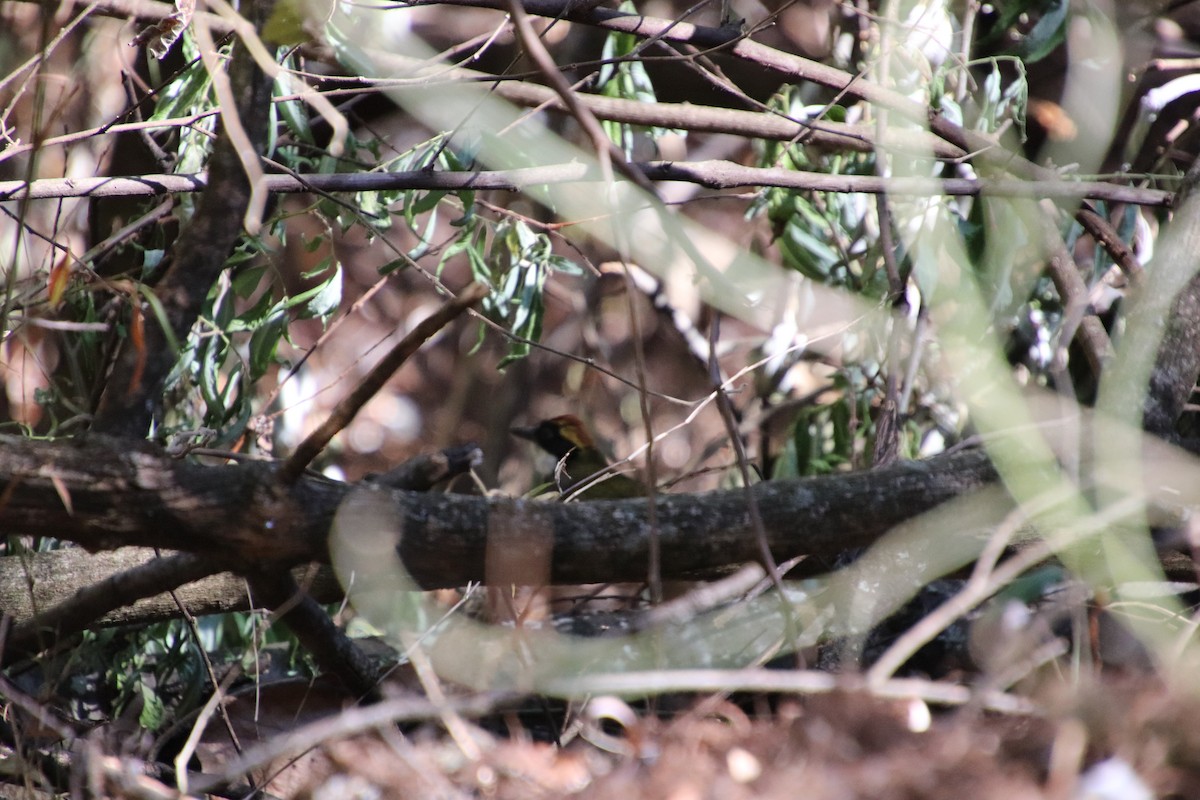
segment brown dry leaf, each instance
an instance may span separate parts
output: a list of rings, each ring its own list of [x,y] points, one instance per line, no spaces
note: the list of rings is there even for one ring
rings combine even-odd
[[[130,46],[135,47],[145,44],[151,55],[160,60],[164,58],[171,47],[190,23],[195,10],[195,0],[175,0],[176,11],[168,15],[155,24],[143,30],[130,42]]]

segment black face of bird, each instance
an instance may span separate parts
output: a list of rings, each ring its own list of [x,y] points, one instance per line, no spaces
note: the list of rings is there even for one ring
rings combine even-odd
[[[554,475],[554,483],[563,495],[571,494],[576,486],[586,484],[577,494],[578,499],[592,500],[615,499],[644,496],[649,493],[647,487],[639,481],[625,474],[612,474],[610,462],[598,448],[583,423],[574,415],[562,415],[541,422],[534,426],[513,428],[512,433],[535,443],[558,460]]]
[[[578,419],[570,415],[565,415],[542,421],[533,427],[512,427],[511,432],[515,435],[534,442],[544,450],[557,458],[562,459],[574,450],[593,447],[589,436]]]
[[[565,457],[570,448],[562,452],[557,452],[565,442],[558,434],[557,430],[552,427],[549,421],[544,421],[535,426],[523,427],[515,427],[510,430],[514,435],[536,443],[544,450],[559,458]]]

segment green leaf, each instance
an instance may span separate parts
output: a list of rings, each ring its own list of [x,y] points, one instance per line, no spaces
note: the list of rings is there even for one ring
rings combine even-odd
[[[311,280],[319,276],[326,274],[330,269],[334,267],[335,262],[332,256],[325,256],[312,268],[301,273],[301,277],[305,280]]]
[[[247,299],[258,289],[267,270],[265,264],[248,268],[232,271],[231,287],[235,295],[243,299]]]
[[[853,433],[850,428],[851,422],[850,404],[851,400],[848,395],[832,404],[829,410],[830,419],[832,424],[833,448],[832,452],[836,454],[842,459],[848,460],[852,457],[854,444]]]
[[[279,0],[274,6],[261,34],[262,38],[266,43],[279,46],[293,46],[308,43],[313,38],[305,28],[308,6],[307,0]]]
[[[307,291],[291,304],[292,307],[300,306],[300,318],[304,319],[317,318],[324,318],[336,311],[340,304],[342,296],[343,280],[343,273],[339,263],[335,268],[332,274],[319,286]]]
[[[277,101],[273,104],[277,109],[281,119],[297,141],[312,145],[316,144],[306,103],[298,98],[284,101]],[[298,93],[293,90],[291,79],[282,71],[275,81],[275,93],[277,97],[290,95]],[[275,8],[276,12],[283,3],[278,3]]]
[[[385,276],[395,271],[408,267],[410,263],[408,259],[402,258],[397,258],[387,262],[378,268],[378,275]]]
[[[578,277],[585,274],[584,268],[564,256],[556,255],[551,255],[546,260],[547,266],[555,272]]]
[[[1016,53],[1027,63],[1034,63],[1046,57],[1065,41],[1067,16],[1070,6],[1069,0],[1052,0],[1050,7],[1042,15],[1026,37],[1021,41]]]
[[[248,353],[251,380],[256,381],[262,377],[275,362],[279,344],[282,339],[286,329],[286,316],[281,314],[272,318],[266,323],[255,329],[251,336]]]
[[[213,103],[211,96],[211,82],[208,72],[202,62],[197,61],[166,86],[159,96],[160,100],[150,117],[150,121],[160,121],[188,115],[203,107],[211,107]]]
[[[649,104],[657,103],[657,95],[643,60],[637,57],[643,44],[635,35],[614,31],[606,36],[601,55],[604,61],[597,79],[597,90],[603,96],[626,99]],[[627,157],[631,159],[639,136],[647,136],[656,139],[673,132],[680,134],[684,132],[666,128],[637,126],[605,120],[601,125],[612,141],[620,147]],[[638,13],[634,4],[628,0],[624,0],[619,6],[620,10],[633,14]]]
[[[178,352],[180,347],[163,306],[151,287],[139,283],[138,288],[140,294],[144,297],[151,309],[156,321],[162,329],[168,345],[172,352]]]
[[[428,219],[425,226],[425,230],[418,234],[415,230],[412,232],[417,233],[418,244],[407,253],[408,259],[414,262],[423,257],[429,252],[432,246],[433,236],[436,230],[439,217],[436,209],[429,213]]]
[[[815,450],[815,443],[810,426],[811,422],[807,414],[799,416],[793,428],[792,440],[795,456],[794,472],[799,476],[810,475],[813,471],[813,458]]]
[[[151,731],[159,730],[167,720],[167,709],[160,695],[145,681],[139,681],[138,688],[142,702],[142,706],[139,716],[139,726]]]
[[[227,307],[232,314],[232,304],[223,304],[217,308],[213,318],[215,326],[229,333],[236,333],[255,330],[261,325],[273,314],[277,313],[278,305],[271,291],[264,291],[253,305],[247,308],[235,317],[227,318],[219,312]]]

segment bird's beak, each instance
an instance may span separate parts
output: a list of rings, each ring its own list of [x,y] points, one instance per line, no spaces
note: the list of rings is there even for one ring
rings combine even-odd
[[[537,426],[530,427],[514,427],[509,430],[514,435],[527,440],[534,441],[536,440]]]

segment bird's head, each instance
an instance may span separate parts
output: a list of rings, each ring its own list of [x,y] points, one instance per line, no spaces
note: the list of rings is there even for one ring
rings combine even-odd
[[[545,420],[534,426],[512,428],[512,434],[534,442],[556,458],[561,459],[573,451],[589,451],[597,449],[594,441],[579,418],[568,414]]]

